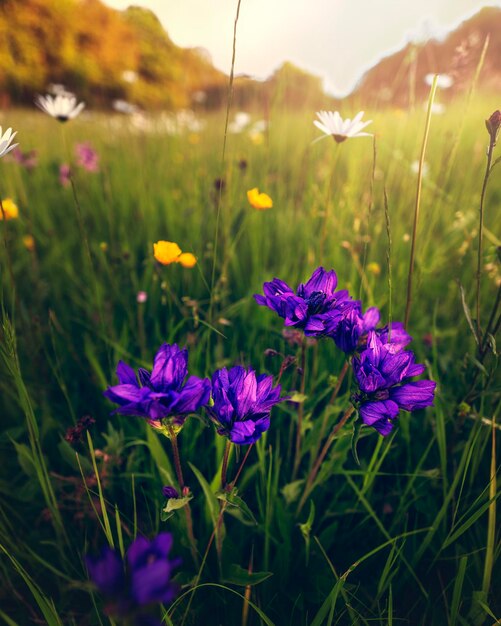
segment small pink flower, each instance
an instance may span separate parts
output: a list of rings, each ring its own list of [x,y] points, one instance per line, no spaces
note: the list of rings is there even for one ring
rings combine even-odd
[[[139,291],[136,296],[136,299],[138,303],[144,303],[147,301],[148,297],[148,296],[147,292],[143,291]]]
[[[90,142],[78,143],[75,148],[75,152],[77,157],[77,164],[84,169],[89,172],[95,173],[99,171],[99,156],[95,150],[91,146]]]
[[[70,169],[70,165],[64,163],[60,165],[59,170],[59,180],[60,184],[64,187],[67,187],[70,183],[70,175],[71,171]]]

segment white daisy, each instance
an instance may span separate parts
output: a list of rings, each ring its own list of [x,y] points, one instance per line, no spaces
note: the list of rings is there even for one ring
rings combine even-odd
[[[3,157],[16,147],[19,145],[17,144],[10,145],[18,131],[12,133],[12,128],[8,128],[3,134],[1,125],[0,127],[0,157]]]
[[[65,122],[78,116],[79,114],[85,106],[84,102],[77,104],[77,99],[72,93],[62,93],[53,97],[49,95],[45,96],[37,96],[35,102],[38,107],[61,122]]]
[[[351,137],[372,136],[368,133],[360,131],[373,121],[371,120],[362,122],[363,111],[359,112],[352,120],[348,118],[343,120],[338,111],[321,111],[316,113],[320,121],[314,120],[314,125],[322,131],[327,136],[332,136],[337,143],[340,143]]]

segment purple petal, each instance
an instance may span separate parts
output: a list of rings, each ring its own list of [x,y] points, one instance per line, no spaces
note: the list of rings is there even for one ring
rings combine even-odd
[[[150,380],[150,384],[157,390],[162,391],[169,389],[176,389],[181,385],[187,374],[187,369],[188,353],[186,349],[182,350],[176,345],[163,344],[155,356],[153,369]]]
[[[137,380],[136,375],[133,368],[128,365],[120,360],[117,365],[116,372],[118,379],[121,384],[126,384],[137,385]]]
[[[205,405],[209,401],[211,385],[209,379],[200,379],[194,376],[190,376],[183,387],[179,392],[177,399],[173,402],[171,408],[173,413],[183,414],[193,412]]]
[[[120,405],[132,403],[143,402],[148,396],[150,392],[148,388],[141,388],[135,384],[122,384],[109,387],[105,392],[104,390],[103,395],[113,402]]]
[[[359,410],[361,416],[364,423],[370,426],[373,426],[375,422],[385,419],[392,419],[396,418],[399,412],[399,407],[396,402],[389,400],[380,400],[382,401],[367,402],[362,405]]]
[[[369,331],[374,330],[380,320],[380,310],[376,307],[370,307],[363,316],[363,327],[362,332],[365,333]]]
[[[313,273],[309,280],[303,285],[301,291],[307,299],[313,292],[319,291],[329,295],[333,295],[337,284],[337,276],[335,270],[327,271],[322,267],[318,267]],[[298,287],[298,296],[300,290]]]
[[[112,596],[118,594],[122,589],[124,582],[124,573],[122,561],[119,554],[113,549],[107,547],[102,550],[101,554],[97,557],[86,556],[85,561],[90,577],[102,594]]]
[[[433,405],[434,393],[436,386],[436,382],[427,380],[423,380],[405,384],[390,391],[390,397],[395,402],[404,410],[411,411],[424,408]]]

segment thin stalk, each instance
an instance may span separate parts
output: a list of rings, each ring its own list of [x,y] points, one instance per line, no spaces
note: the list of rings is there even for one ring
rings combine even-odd
[[[346,361],[343,366],[338,378],[336,385],[329,400],[328,406],[334,403],[338,395],[343,382],[347,372],[349,368],[349,361]],[[329,412],[325,411],[323,420],[320,431],[319,440],[320,441],[322,440],[327,426],[328,417],[328,413]],[[314,456],[316,457],[316,453]]]
[[[407,297],[404,322],[404,327],[407,328],[411,310],[413,278],[414,269],[417,232],[419,217],[423,173],[423,169],[428,139],[431,120],[433,103],[437,86],[438,74],[435,74],[431,88],[428,103],[427,114],[419,164],[417,185],[413,227],[411,248],[407,288]]]
[[[227,475],[228,461],[232,445],[232,442],[229,440],[227,440],[224,452],[222,464],[221,475],[221,486],[224,491],[227,486]]]
[[[216,535],[217,530],[220,526],[225,510],[227,506],[227,501],[224,500],[216,524],[212,532],[208,543],[198,572],[193,587],[194,588],[182,619],[181,626],[184,626],[186,620],[198,585],[207,559],[211,547]],[[254,444],[250,444],[248,449],[244,457],[234,480],[229,484],[229,489],[232,490],[235,486],[246,462],[252,448],[253,448]]]
[[[387,237],[388,243],[387,252],[388,284],[388,344],[391,338],[392,316],[392,246],[391,227],[386,186],[384,188],[384,205],[386,228]]]
[[[298,470],[301,458],[302,434],[302,428],[304,413],[304,402],[302,398],[298,410],[298,421],[296,434],[295,455],[293,469],[293,480],[296,475]],[[305,390],[306,374],[305,370],[306,366],[306,339],[304,336],[301,347],[301,376],[300,393],[303,397]]]
[[[490,174],[493,151],[495,144],[495,137],[491,136],[488,149],[486,169],[483,182],[480,200],[479,215],[479,239],[477,261],[476,284],[476,319],[477,335],[479,343],[482,341],[481,333],[480,312],[480,293],[482,269],[483,237],[484,211],[484,202],[487,184]]]
[[[181,492],[183,492],[185,485],[180,458],[177,436],[173,428],[169,425],[168,429],[169,433],[169,438],[171,442],[174,460],[174,464],[178,482]],[[183,508],[185,512],[187,527],[188,538],[190,543],[191,554],[196,567],[199,567],[199,558],[193,528],[193,522],[190,503],[188,502]]]
[[[110,370],[112,369],[111,356],[105,339],[107,335],[101,297],[95,269],[92,257],[90,245],[82,215],[81,207],[70,163],[71,159],[64,126],[61,124],[61,131],[63,143],[69,165],[69,178],[73,196],[75,209],[79,231],[84,243],[84,247],[89,268],[91,274],[93,279],[96,302],[101,328],[103,340],[105,344]]]
[[[345,412],[340,420],[332,430],[321,451],[307,478],[305,489],[297,509],[297,515],[300,512],[308,496],[311,492],[314,481],[325,458],[336,436],[336,435],[345,424],[355,410],[353,406],[350,406]]]
[[[496,524],[496,495],[497,489],[496,466],[496,427],[495,420],[496,416],[494,413],[492,421],[491,458],[490,475],[489,498],[491,502],[489,506],[488,513],[487,543],[483,577],[482,590],[484,598],[487,598],[490,586],[493,567],[494,563]]]
[[[367,213],[366,238],[364,245],[362,260],[362,271],[365,276],[365,271],[368,253],[368,249],[370,237],[370,227],[372,214],[373,204],[374,186],[377,156],[376,137],[377,136],[373,135],[373,156],[370,187],[369,198]],[[363,282],[360,283],[359,299],[361,299],[363,286]]]
[[[239,16],[241,0],[238,0],[236,14],[234,22],[233,39],[231,67],[228,88],[228,93],[224,133],[221,161],[221,178],[223,178],[225,161],[227,138],[228,131],[229,117],[233,96],[233,92],[234,70],[236,54],[236,39],[237,27]],[[216,267],[218,250],[222,193],[222,185],[219,189],[216,218],[216,223],[214,237],[213,263],[212,266],[209,311],[208,318],[210,323],[212,323]]]

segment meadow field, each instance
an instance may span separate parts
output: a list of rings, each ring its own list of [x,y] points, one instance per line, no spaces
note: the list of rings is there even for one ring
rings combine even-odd
[[[225,132],[225,112],[141,118],[88,110],[64,125],[37,110],[11,110],[1,114],[0,123],[17,131],[21,151],[37,150],[34,168],[6,156],[0,160],[0,197],[18,205],[18,217],[0,220],[2,296],[0,407],[0,620],[7,624],[91,625],[122,624],[223,625],[475,625],[499,623],[499,537],[496,532],[500,381],[494,336],[499,326],[501,169],[496,164],[500,148],[494,146],[491,172],[485,193],[480,299],[480,340],[477,332],[476,293],[479,211],[489,137],[484,121],[500,106],[495,98],[475,96],[471,102],[462,97],[432,118],[423,169],[411,308],[407,328],[417,363],[425,364],[424,378],[436,381],[434,406],[400,414],[391,433],[384,437],[347,412],[356,383],[344,355],[328,337],[306,338],[253,298],[276,276],[295,288],[321,266],[337,273],[338,287],[381,313],[381,325],[404,320],[420,154],[427,108],[366,110],[372,136],[337,143],[314,128],[315,111],[290,111],[281,107],[251,111],[249,123],[239,132]],[[117,382],[117,362],[150,369],[155,355],[164,342],[189,348],[189,375],[210,378],[218,368],[242,365],[273,376],[286,399],[273,407],[269,429],[252,445],[227,445],[202,408],[189,416],[175,440],[178,444],[184,485],[180,483],[174,441],[140,417],[110,413],[117,407],[102,393]],[[147,613],[115,618],[115,609],[91,582],[85,559],[110,544],[123,554],[137,537],[152,538],[161,531],[173,533],[172,558],[181,557],[171,576],[178,586],[172,598]],[[169,240],[198,259],[194,267],[156,262],[152,244]],[[257,187],[271,197],[274,207],[260,211],[250,205],[246,192]],[[97,155],[94,167],[79,166],[75,148],[86,141]],[[334,433],[317,472],[311,472],[330,433]],[[340,112],[353,118],[359,108]]]

